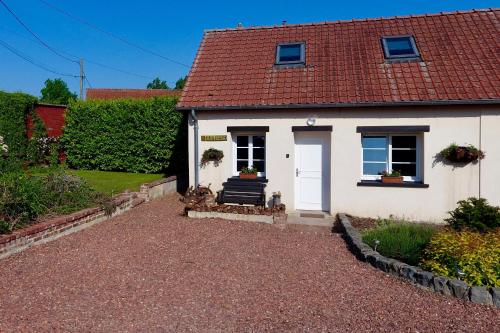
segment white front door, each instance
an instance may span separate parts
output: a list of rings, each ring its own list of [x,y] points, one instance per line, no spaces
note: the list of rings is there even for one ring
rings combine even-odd
[[[301,133],[297,133],[295,140],[295,183],[296,209],[301,210],[328,210],[329,203],[327,202],[328,198],[329,160],[326,138],[317,134]]]

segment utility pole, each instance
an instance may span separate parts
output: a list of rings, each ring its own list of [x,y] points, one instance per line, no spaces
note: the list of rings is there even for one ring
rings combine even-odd
[[[84,63],[84,59],[80,59],[79,63],[80,65],[80,100],[83,100],[83,96],[84,78],[85,80],[84,71],[84,67],[83,69]]]

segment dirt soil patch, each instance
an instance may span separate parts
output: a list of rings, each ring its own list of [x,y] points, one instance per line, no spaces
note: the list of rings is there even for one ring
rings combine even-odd
[[[365,218],[353,216],[348,216],[350,219],[353,227],[354,227],[360,231],[373,228],[377,226],[377,219],[371,218]]]
[[[332,234],[328,228],[287,227],[258,223],[212,219],[190,219],[183,216],[183,206],[178,197],[173,196],[147,203],[115,218],[79,232],[33,248],[0,261],[0,332],[48,331],[99,332],[267,331],[362,332],[496,332],[500,326],[500,310],[439,295],[416,287],[385,274],[356,259],[349,251],[340,235]]]

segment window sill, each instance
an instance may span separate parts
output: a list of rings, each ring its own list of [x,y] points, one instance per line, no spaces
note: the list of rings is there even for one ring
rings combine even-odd
[[[365,180],[357,183],[357,186],[376,187],[392,187],[413,188],[428,188],[430,184],[425,184],[421,182],[408,182],[406,181],[402,183],[382,183],[381,181],[371,180]]]

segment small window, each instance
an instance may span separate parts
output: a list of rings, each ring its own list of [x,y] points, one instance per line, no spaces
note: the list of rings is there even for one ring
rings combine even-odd
[[[277,49],[276,64],[297,64],[304,63],[305,56],[304,55],[305,47],[304,43],[291,43],[287,44],[278,44]]]
[[[382,43],[386,59],[416,58],[420,56],[415,43],[413,36],[397,36],[393,37],[382,37]]]
[[[420,181],[419,136],[413,134],[411,135],[396,134],[392,135],[362,135],[362,178],[366,180],[375,180],[380,178],[380,174],[385,171],[389,172],[393,170],[400,171],[405,181]]]
[[[253,167],[257,169],[259,178],[265,176],[265,135],[238,135],[235,140],[236,158],[234,166],[235,168],[233,173],[237,176],[244,167]]]

